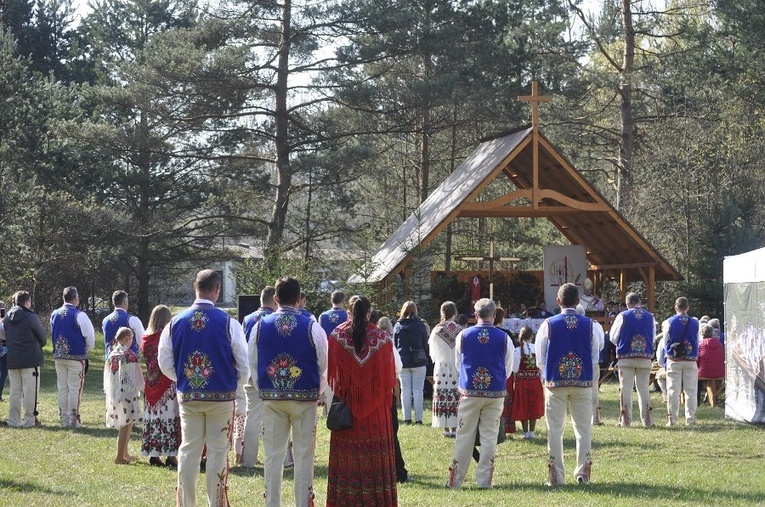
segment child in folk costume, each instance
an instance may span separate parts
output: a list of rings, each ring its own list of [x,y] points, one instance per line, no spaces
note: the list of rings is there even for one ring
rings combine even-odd
[[[136,422],[142,422],[140,402],[140,394],[144,387],[144,380],[137,354],[130,349],[133,339],[133,331],[126,327],[120,327],[115,336],[116,344],[108,355],[104,369],[104,389],[106,396],[106,427],[119,427],[117,450],[115,464],[128,464],[136,458],[128,454],[128,445],[131,431]]]
[[[530,327],[523,327],[519,333],[521,357],[519,369],[516,375],[513,403],[513,419],[520,420],[524,433],[524,439],[533,439],[537,419],[541,418],[544,414],[544,394],[540,376],[540,372],[536,362],[536,352],[534,344],[532,343],[533,333]]]

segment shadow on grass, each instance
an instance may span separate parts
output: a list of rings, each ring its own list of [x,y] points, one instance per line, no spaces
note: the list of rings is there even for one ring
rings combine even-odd
[[[669,499],[691,501],[697,500],[706,503],[714,503],[716,497],[721,502],[739,502],[744,505],[758,505],[762,500],[761,494],[757,492],[735,491],[716,488],[690,488],[679,486],[666,486],[632,482],[595,482],[586,485],[570,484],[552,488],[539,484],[526,485],[520,484],[495,486],[494,489],[505,490],[514,490],[520,486],[553,494],[557,492],[568,493],[580,490],[606,497],[616,494],[623,498],[632,497],[641,502],[653,499],[660,503],[664,502]]]
[[[103,438],[116,439],[118,434],[118,430],[114,428],[100,427],[102,428],[85,426],[75,429],[65,428],[55,425],[46,425],[44,424],[36,429],[58,433],[69,433],[81,435],[85,435],[96,438]]]
[[[259,465],[253,468],[233,467],[229,470],[229,474],[241,477],[256,477],[254,476],[263,477],[264,475],[264,465]],[[328,465],[323,465],[315,464],[314,469],[314,478],[327,478],[328,470]],[[294,467],[284,469],[283,479],[294,480]]]
[[[0,479],[0,490],[8,492],[33,493],[41,493],[53,495],[66,496],[70,495],[71,493],[66,491],[56,490],[43,486],[39,484],[27,481],[18,481],[11,479]]]

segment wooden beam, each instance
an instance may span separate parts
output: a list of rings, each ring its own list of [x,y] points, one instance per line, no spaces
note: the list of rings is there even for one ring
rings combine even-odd
[[[654,267],[658,264],[655,262],[643,262],[641,263],[627,263],[623,264],[601,265],[593,265],[591,269],[604,270],[611,270],[632,269],[647,268]]]
[[[491,209],[487,209],[477,206],[463,206],[459,211],[458,217],[485,218],[520,218],[529,217],[546,218],[554,215],[558,215],[576,213],[581,213],[584,211],[564,206],[540,206],[535,209],[530,206],[506,206],[499,208]]]
[[[649,270],[649,279],[647,284],[648,290],[648,305],[650,313],[655,313],[655,273],[656,271],[655,266],[652,266],[648,268]]]

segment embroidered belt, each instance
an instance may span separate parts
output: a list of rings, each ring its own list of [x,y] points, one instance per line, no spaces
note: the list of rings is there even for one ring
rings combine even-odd
[[[527,370],[519,370],[516,374],[516,379],[539,379],[541,375],[539,369],[529,369]]]
[[[653,357],[650,355],[648,355],[644,352],[628,352],[630,353],[617,354],[617,359],[650,359]]]
[[[304,391],[284,391],[268,389],[262,389],[258,392],[260,393],[260,398],[264,400],[279,401],[314,401],[319,399],[319,389],[315,389]]]
[[[462,396],[472,397],[493,398],[504,398],[508,392],[505,390],[497,391],[471,390],[460,388],[459,391]]]
[[[545,387],[551,388],[564,387],[575,387],[588,388],[592,387],[593,382],[590,380],[558,380],[554,381],[545,381]]]
[[[236,391],[218,392],[196,391],[192,391],[188,392],[178,392],[178,397],[180,402],[197,401],[217,402],[218,401],[234,401],[236,398]]]
[[[88,358],[87,354],[81,355],[61,354],[55,355],[54,353],[54,359],[75,360],[79,361],[83,361],[87,359]]]

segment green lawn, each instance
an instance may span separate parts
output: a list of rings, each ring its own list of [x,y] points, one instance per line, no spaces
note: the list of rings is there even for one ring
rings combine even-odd
[[[409,471],[416,480],[399,488],[399,504],[407,506],[427,505],[440,506],[506,506],[532,505],[559,506],[582,505],[632,506],[645,502],[652,505],[765,505],[765,434],[763,428],[724,420],[722,408],[700,407],[697,427],[664,428],[660,394],[651,394],[658,426],[653,429],[616,427],[618,385],[610,382],[601,389],[604,425],[593,429],[593,484],[585,486],[570,485],[551,491],[543,487],[547,470],[544,420],[540,421],[536,441],[509,440],[499,446],[495,465],[494,490],[480,491],[475,488],[473,467],[462,491],[453,492],[444,488],[454,440],[443,439],[439,430],[428,427],[431,418],[425,417],[425,426],[401,426],[400,439]],[[174,504],[175,472],[148,466],[146,458],[126,467],[113,465],[117,432],[104,426],[104,403],[101,388],[102,351],[94,351],[83,398],[83,429],[63,430],[58,427],[55,375],[49,347],[43,375],[39,409],[43,427],[31,429],[0,428],[0,506],[169,506]],[[231,505],[262,505],[263,469],[232,469],[229,484]],[[316,505],[324,505],[329,435],[320,418],[316,457]],[[569,424],[566,435],[567,481],[574,463],[574,439]],[[283,501],[292,502],[291,471],[286,472]],[[130,453],[139,454],[139,436],[134,434]],[[0,405],[0,419],[7,419],[7,402]],[[203,480],[199,483],[200,500],[204,499]]]

